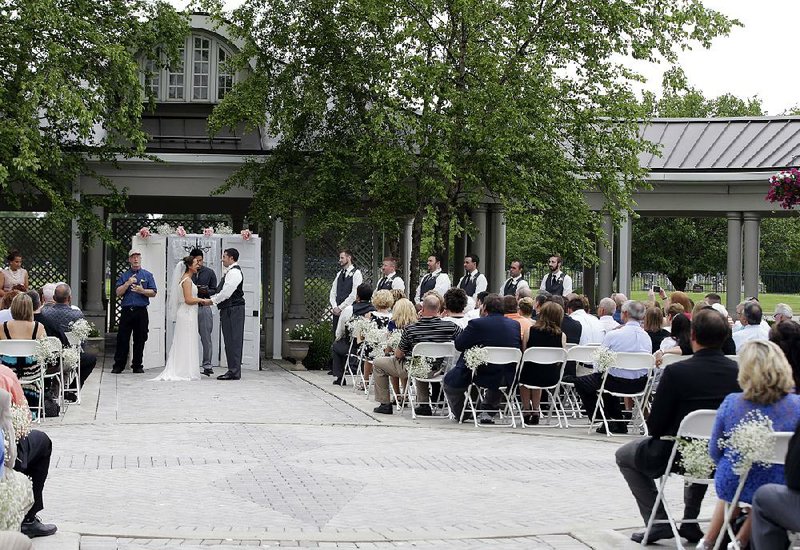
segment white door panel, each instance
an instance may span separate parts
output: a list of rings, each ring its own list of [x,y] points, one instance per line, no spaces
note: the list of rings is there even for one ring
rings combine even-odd
[[[155,297],[150,299],[150,303],[148,307],[149,328],[148,337],[144,350],[143,364],[144,368],[156,368],[164,366],[165,348],[164,332],[165,328],[165,318],[166,260],[166,237],[159,235],[152,235],[146,239],[134,236],[132,240],[132,247],[140,250],[142,254],[142,267],[153,274],[157,292]]]
[[[243,290],[245,301],[245,317],[244,338],[242,358],[242,368],[258,370],[260,365],[260,350],[261,290],[261,238],[254,234],[249,241],[244,241],[240,235],[225,235],[222,239],[222,249],[233,248],[237,249],[240,255],[238,262],[243,274]],[[224,343],[220,342],[221,353],[220,362],[221,366],[227,366],[224,350]]]

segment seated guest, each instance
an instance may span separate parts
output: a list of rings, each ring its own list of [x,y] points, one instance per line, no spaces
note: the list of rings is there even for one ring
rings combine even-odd
[[[655,353],[656,363],[659,365],[664,354],[669,353],[679,355],[692,355],[691,338],[691,322],[685,314],[677,314],[672,319],[671,331],[669,336],[663,339],[658,351]]]
[[[655,353],[659,350],[662,342],[670,336],[670,332],[663,328],[663,315],[662,310],[658,307],[649,307],[645,313],[644,328],[645,332],[650,336],[652,344],[652,352]]]
[[[368,283],[361,283],[356,290],[356,301],[351,305],[344,308],[339,317],[335,333],[335,340],[332,346],[332,371],[334,378],[333,385],[347,385],[344,377],[346,362],[350,360],[348,356],[353,338],[348,328],[348,323],[352,318],[363,316],[370,312],[375,311],[375,307],[371,304],[372,288]]]
[[[715,304],[721,304],[722,300],[720,295],[716,293],[709,293],[705,295],[704,300],[708,306],[712,306]]]
[[[395,302],[392,308],[392,318],[389,322],[388,329],[391,332],[398,330],[402,331],[408,326],[418,321],[418,314],[416,306],[407,298],[402,298]],[[400,394],[400,377],[390,377],[391,383],[397,395]],[[388,355],[393,355],[395,350],[391,349]]]
[[[791,307],[784,303],[778,303],[775,307],[774,315],[773,316],[775,324],[778,324],[784,321],[791,321],[793,317],[793,311]]]
[[[55,288],[53,305],[47,308],[41,308],[39,315],[44,325],[48,335],[58,337],[64,346],[69,346],[65,333],[71,331],[70,325],[76,321],[84,319],[82,311],[71,306],[71,288],[65,283],[61,283]],[[81,386],[92,372],[96,364],[96,356],[80,350],[80,380]]]
[[[751,539],[752,545],[756,550],[767,549],[784,549],[789,548],[789,540],[787,536],[787,531],[800,532],[800,425],[799,423],[789,445],[784,468],[786,486],[780,483],[763,485],[755,492],[752,505],[752,530]]]
[[[542,306],[545,303],[551,299],[552,295],[546,291],[542,291],[540,290],[534,298],[534,310],[531,318],[535,321]],[[563,298],[561,302],[563,303]],[[563,310],[563,304],[562,308]]]
[[[463,289],[457,288],[450,288],[444,295],[445,309],[442,316],[442,320],[451,322],[463,329],[470,320],[465,315],[464,310],[467,304],[467,297]]]
[[[739,354],[739,368],[738,381],[743,393],[729,394],[719,407],[709,443],[709,453],[716,464],[715,487],[719,500],[705,538],[705,549],[712,549],[722,527],[724,516],[724,502],[732,502],[741,479],[734,471],[736,456],[731,449],[722,450],[721,443],[727,439],[740,422],[747,419],[749,413],[758,412],[771,420],[774,431],[793,431],[800,421],[800,396],[791,393],[794,387],[791,370],[783,353],[777,345],[769,341],[752,340],[742,345]],[[784,465],[773,464],[765,466],[757,463],[751,466],[739,498],[740,503],[751,504],[755,491],[762,485],[769,483],[784,483]],[[748,517],[736,535],[738,543],[735,548],[746,548],[749,542],[751,516]]]
[[[387,289],[382,289],[375,292],[372,298],[372,304],[375,308],[375,311],[366,313],[365,317],[374,321],[379,328],[387,328],[391,318],[391,308],[394,303],[391,292]],[[357,382],[358,389],[363,390],[366,384],[368,385],[372,371],[373,363],[369,358],[369,353],[365,353],[365,358],[362,376],[363,378]]]
[[[755,297],[749,297],[736,306],[736,320],[732,329],[734,333],[742,329],[744,325],[741,319],[744,313],[744,306],[749,302],[753,302],[760,305],[759,300]],[[768,334],[771,327],[763,314],[763,308],[762,310],[762,316],[760,325],[765,334]]]
[[[513,296],[508,295],[503,297],[504,315],[505,317],[516,321],[519,323],[522,342],[522,350],[526,349],[529,333],[533,323],[529,320],[522,317],[518,311],[518,304],[516,298]]]
[[[616,303],[610,298],[603,298],[600,302],[597,309],[597,314],[605,335],[612,330],[619,328],[621,326],[614,318],[614,314],[616,310]]]
[[[5,293],[0,301],[0,323],[12,320],[13,318],[10,309],[13,299],[21,292],[17,290],[12,290]]]
[[[439,316],[444,312],[445,306],[444,299],[443,295],[439,293],[435,290],[430,291],[426,292],[422,299],[426,296],[435,296],[439,303]]]
[[[542,308],[535,324],[530,328],[527,340],[530,347],[566,347],[566,336],[561,330],[561,322],[564,315],[563,309],[557,304],[553,302],[547,302]],[[559,373],[554,371],[553,365],[545,365],[533,363],[525,363],[522,368],[519,383],[534,386],[551,386],[557,381]],[[525,415],[524,423],[535,425],[539,423],[539,412],[542,389],[530,389],[520,386],[519,390]]]
[[[622,305],[628,300],[624,294],[620,293],[614,293],[610,296],[614,301],[616,305],[616,309],[613,317],[618,323],[623,324],[621,319],[621,309]]]
[[[519,299],[518,304],[518,312],[521,317],[528,320],[532,327],[535,322],[533,316],[535,304],[534,300],[530,297],[527,297]]]
[[[665,306],[667,307],[672,304],[680,304],[684,309],[684,314],[691,320],[692,316],[692,312],[694,308],[694,304],[687,294],[681,291],[676,291],[671,293],[669,297],[665,302]]]
[[[27,340],[44,338],[46,334],[44,326],[33,319],[33,308],[31,298],[26,294],[18,292],[12,301],[10,310],[13,318],[11,321],[4,321],[0,333],[0,340],[23,339]],[[33,358],[0,356],[0,362],[15,369],[22,371],[26,366],[34,364]]]
[[[657,496],[655,480],[664,473],[674,442],[663,438],[676,435],[680,423],[688,413],[701,409],[716,409],[728,394],[739,391],[737,379],[738,369],[737,364],[723,355],[721,347],[730,332],[727,322],[718,314],[710,310],[700,311],[691,326],[692,357],[672,365],[664,371],[647,420],[649,437],[639,438],[620,447],[616,453],[616,462],[635,499],[644,522],[648,521]],[[707,485],[691,484],[684,488],[684,519],[691,520],[698,517]],[[686,523],[679,528],[680,535],[694,544],[704,535],[696,524]],[[661,524],[653,527],[646,543],[650,544],[661,539],[672,538],[673,534],[669,525]],[[633,541],[641,543],[644,537],[643,531],[631,535]],[[667,519],[661,504],[656,515],[656,519]]]
[[[455,340],[455,348],[462,353],[455,367],[446,374],[444,380],[444,388],[452,413],[456,419],[460,419],[465,401],[464,393],[469,386],[473,378],[471,370],[466,365],[463,352],[475,346],[488,346],[522,348],[519,323],[504,316],[503,300],[498,294],[490,294],[485,297],[483,305],[483,316],[470,322]],[[476,382],[482,387],[487,388],[482,409],[496,409],[503,396],[498,387],[512,384],[515,375],[516,365],[503,369],[502,376],[477,369]],[[480,422],[493,423],[493,419],[484,412]]]
[[[468,300],[468,304],[465,310],[465,315],[468,320],[471,320],[480,317],[483,305],[484,300],[489,293],[487,291],[484,291],[477,293],[476,298],[475,307],[471,309],[469,307],[469,298]]]
[[[599,320],[588,312],[587,306],[582,296],[577,296],[568,300],[566,306],[566,310],[569,316],[580,323],[582,327],[579,345],[598,344],[602,342],[605,335],[602,325]]]
[[[407,298],[407,297],[404,291],[399,289],[393,289],[389,292],[391,292],[394,303],[395,303],[402,299]]]
[[[531,289],[528,287],[518,287],[516,292],[515,294],[518,300],[525,298],[532,298],[533,295]]]
[[[380,404],[373,411],[380,414],[393,414],[393,407],[390,401],[389,382],[389,377],[408,378],[408,371],[404,361],[411,357],[414,346],[421,342],[452,342],[461,331],[457,324],[439,319],[439,302],[435,295],[427,295],[423,299],[419,320],[415,323],[406,327],[403,331],[398,348],[393,356],[377,358],[374,363],[375,400]],[[416,414],[430,415],[430,406],[427,411],[421,411]],[[418,395],[420,402],[430,400]]]
[[[770,341],[774,342],[780,347],[787,359],[792,370],[795,387],[795,393],[800,393],[800,324],[794,321],[784,321],[774,325],[770,332]]]
[[[54,294],[56,286],[60,283],[46,283],[42,288],[42,303],[43,307],[48,307],[54,303]]]
[[[734,332],[733,337],[736,347],[737,354],[745,342],[756,339],[767,340],[769,336],[769,328],[765,329],[761,326],[762,318],[762,310],[760,304],[754,301],[744,302],[739,319],[742,325],[741,330]]]
[[[24,517],[21,527],[21,532],[31,538],[53,535],[58,529],[55,525],[42,523],[37,514],[44,508],[43,501],[43,490],[49,471],[50,460],[52,452],[52,444],[50,438],[43,432],[36,430],[31,430],[27,436],[17,441],[16,452],[17,457],[13,469],[28,476],[32,482],[34,500],[33,504]],[[11,394],[13,403],[17,406],[27,408],[28,404],[19,381],[15,373],[4,365],[0,365],[0,388]],[[31,298],[24,294],[19,296],[18,300],[25,298],[29,303]]]
[[[640,325],[646,311],[643,302],[629,300],[623,304],[622,315],[624,326],[607,334],[601,345],[615,352],[634,352],[651,353],[652,345],[650,338]],[[647,370],[635,371],[611,368],[608,373],[605,386],[610,391],[631,393],[643,390],[647,379]],[[568,382],[572,382],[586,409],[587,415],[591,417],[594,412],[603,377],[603,373],[595,372],[591,374],[579,377],[569,377]],[[623,419],[619,399],[604,393],[602,399],[606,418],[610,420],[609,427],[612,433],[627,433],[627,427]],[[605,426],[601,424],[596,433],[605,434]]]
[[[581,342],[583,328],[582,324],[578,321],[565,314],[562,319],[561,328],[562,332],[566,335],[567,343],[577,345]],[[565,302],[562,296],[554,295],[547,300],[558,304],[565,311]]]

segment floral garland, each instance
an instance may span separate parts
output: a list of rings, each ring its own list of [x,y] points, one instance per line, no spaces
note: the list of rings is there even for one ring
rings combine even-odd
[[[431,358],[419,356],[414,356],[407,370],[409,378],[428,378],[433,368],[433,362]]]
[[[464,352],[464,359],[467,367],[474,372],[481,366],[488,363],[488,350],[480,346],[476,346],[469,349]]]
[[[79,339],[81,343],[85,342],[94,328],[92,324],[85,319],[78,319],[70,324],[69,327],[70,331]]]
[[[604,372],[617,364],[617,353],[604,346],[600,346],[593,354],[594,365],[597,372],[603,373]]]
[[[765,199],[774,203],[778,202],[783,209],[790,209],[800,202],[800,171],[796,168],[792,168],[786,171],[780,171],[769,178],[770,188]]]
[[[733,429],[725,434],[726,439],[720,439],[718,443],[720,449],[725,450],[732,463],[732,471],[739,476],[745,475],[753,465],[760,465],[766,468],[771,466],[770,460],[774,452],[775,441],[772,420],[760,411],[754,410],[748,412]]]

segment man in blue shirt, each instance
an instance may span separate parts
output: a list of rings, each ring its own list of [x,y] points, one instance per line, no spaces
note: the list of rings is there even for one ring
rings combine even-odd
[[[144,346],[147,339],[149,320],[147,310],[150,298],[155,297],[157,288],[152,274],[141,267],[141,252],[135,248],[130,250],[128,259],[131,267],[120,275],[115,286],[117,296],[122,298],[121,304],[122,308],[117,337],[116,348],[112,373],[119,374],[124,370],[128,357],[129,341],[133,334],[133,348],[132,369],[134,373],[143,373],[143,356]]]

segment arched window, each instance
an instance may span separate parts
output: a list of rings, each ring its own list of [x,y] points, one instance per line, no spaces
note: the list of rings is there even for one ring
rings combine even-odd
[[[179,54],[179,59],[166,68],[152,60],[146,59],[141,61],[142,75],[141,80],[145,93],[152,93],[158,102],[186,102],[215,103],[221,100],[233,87],[236,77],[235,72],[225,66],[232,56],[230,49],[217,38],[209,34],[191,33]]]

